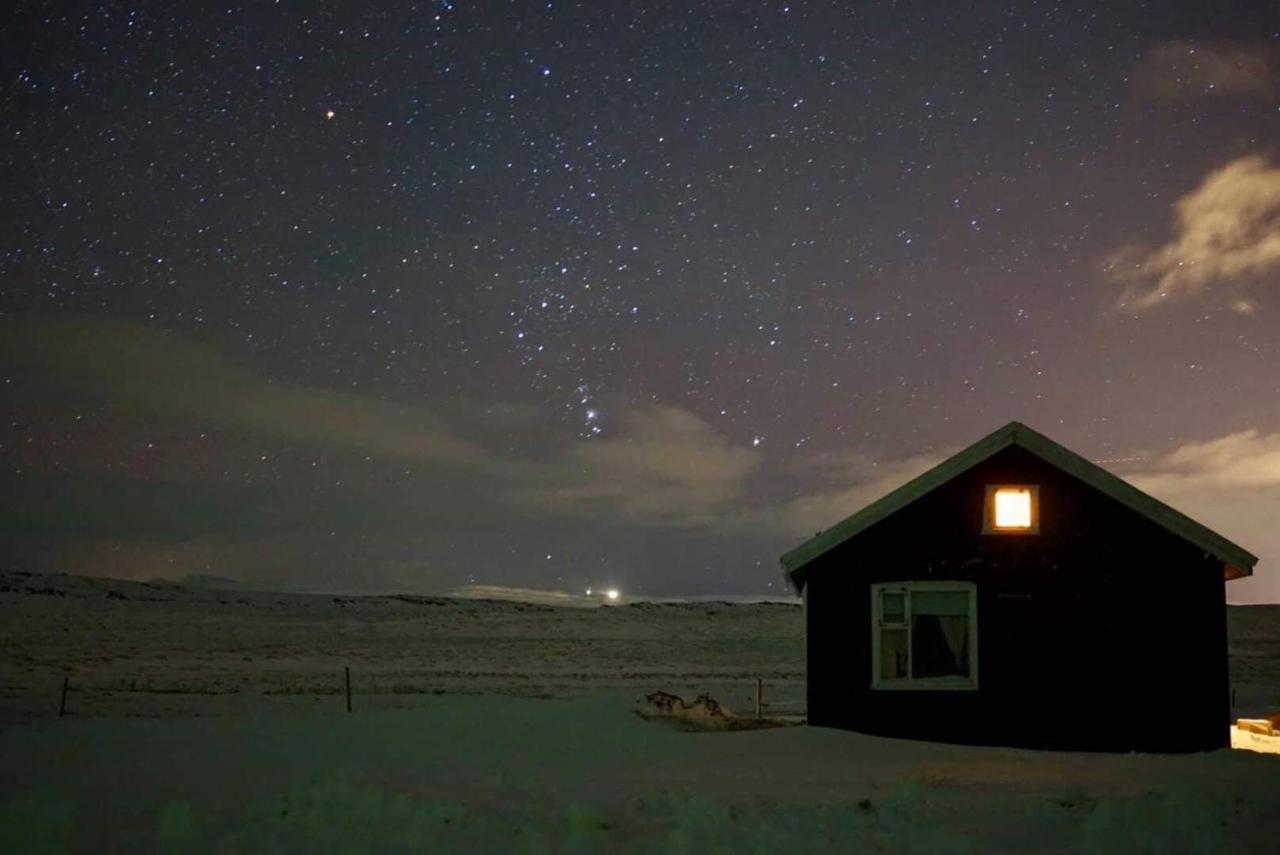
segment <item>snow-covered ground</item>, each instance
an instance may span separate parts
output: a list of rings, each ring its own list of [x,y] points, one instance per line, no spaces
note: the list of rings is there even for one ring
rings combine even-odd
[[[606,693],[567,700],[453,695],[428,698],[415,710],[316,711],[228,718],[47,718],[0,734],[0,849],[27,852],[38,842],[95,852],[401,851],[896,852],[1077,851],[1084,852],[1273,852],[1280,826],[1280,759],[1236,750],[1189,756],[1087,755],[970,748],[890,740],[814,728],[687,734],[645,722],[627,713],[627,698]]]
[[[800,609],[783,605],[651,604],[573,610],[515,603],[262,594],[5,574],[0,590],[0,851],[327,851],[948,852],[1025,851],[1272,852],[1280,838],[1280,757],[1238,751],[1182,756],[1080,754],[938,745],[803,727],[724,733],[683,733],[632,716],[634,698],[655,688],[690,694],[709,688],[731,706],[745,707],[757,674],[779,713],[798,710],[802,697]],[[1233,676],[1241,702],[1280,707],[1280,608],[1231,610]],[[352,666],[355,710],[344,712],[342,666]],[[56,717],[63,669],[71,668],[67,718]]]
[[[0,718],[56,714],[63,673],[70,673],[69,709],[80,715],[232,715],[302,708],[342,708],[343,668],[349,667],[357,705],[362,709],[412,706],[435,694],[486,693],[532,697],[568,697],[599,690],[649,692],[659,688],[691,696],[707,690],[731,708],[745,706],[760,677],[772,712],[800,712],[803,704],[803,632],[798,605],[647,602],[573,609],[526,602],[427,597],[303,595],[185,588],[161,583],[129,583],[64,576],[20,576],[0,574],[0,609],[5,635],[0,650]]]

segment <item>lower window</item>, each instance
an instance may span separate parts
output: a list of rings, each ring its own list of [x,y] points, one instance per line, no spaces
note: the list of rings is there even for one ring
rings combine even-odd
[[[872,586],[872,689],[977,689],[977,635],[976,586],[969,582],[890,582]]]

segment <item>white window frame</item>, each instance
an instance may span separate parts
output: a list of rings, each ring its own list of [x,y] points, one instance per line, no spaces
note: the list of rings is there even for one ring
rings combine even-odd
[[[978,620],[976,583],[964,581],[941,581],[931,580],[884,583],[871,585],[872,680],[871,689],[878,690],[934,691],[939,690],[973,691],[978,689]],[[885,624],[881,613],[882,593],[904,593],[905,625],[908,647],[908,673],[910,673],[912,636],[911,627],[911,595],[912,591],[963,591],[969,594],[968,650],[969,662],[969,676],[882,678],[880,673],[881,633],[884,628],[905,628],[900,624]]]

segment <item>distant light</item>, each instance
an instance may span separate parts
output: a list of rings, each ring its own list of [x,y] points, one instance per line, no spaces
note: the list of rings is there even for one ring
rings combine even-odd
[[[325,114],[325,118],[329,120],[333,119],[335,117],[335,113],[331,108],[330,110],[326,110]]]
[[[1031,490],[1024,488],[1000,488],[995,491],[995,526],[1002,529],[1007,528],[1014,529],[1032,527],[1032,507]]]
[[[611,601],[615,601],[619,599],[620,593],[617,589],[610,589],[605,592],[606,598]]]
[[[586,597],[587,596],[591,596],[592,592],[592,588],[587,588],[585,592]]]

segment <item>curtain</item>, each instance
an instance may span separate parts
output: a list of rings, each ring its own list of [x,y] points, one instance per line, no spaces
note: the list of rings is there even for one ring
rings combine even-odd
[[[911,677],[916,678],[951,676],[967,676],[969,672],[968,649],[968,631],[969,619],[967,615],[941,615],[912,613],[912,650]]]
[[[937,618],[943,636],[956,664],[957,673],[967,675],[969,671],[968,662],[968,616],[948,615]]]

